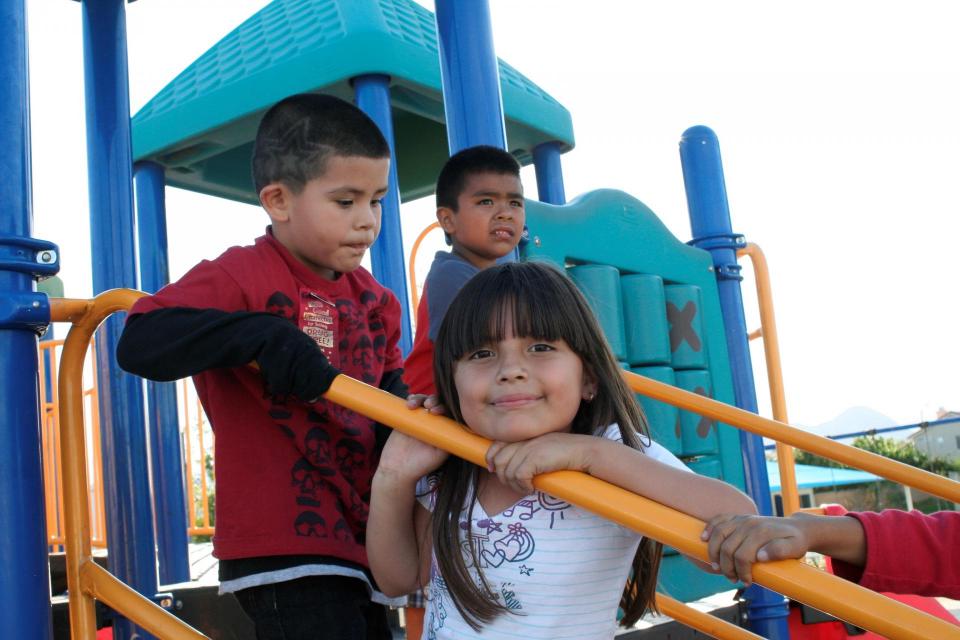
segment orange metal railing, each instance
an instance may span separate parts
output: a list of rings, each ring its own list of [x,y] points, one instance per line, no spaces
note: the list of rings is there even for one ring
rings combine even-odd
[[[771,589],[857,625],[896,640],[935,640],[960,639],[960,628],[944,621],[795,560],[783,560],[754,565],[753,575],[756,582]],[[699,539],[705,523],[582,473],[571,471],[557,471],[536,476],[534,486],[540,490],[577,505],[671,546],[686,555],[707,561],[706,544]],[[490,442],[449,419],[420,411],[408,411],[403,400],[346,376],[337,376],[325,397],[330,400],[476,464],[485,465],[484,457]],[[745,423],[750,431],[778,431],[775,422],[674,387],[624,372],[634,389],[657,399],[732,424]],[[960,483],[945,480],[951,493],[960,493]],[[800,431],[786,425],[779,425],[792,438],[790,431]],[[744,421],[741,413],[753,419]],[[733,410],[726,413],[717,407]]]
[[[954,502],[960,502],[960,483],[908,465],[810,433],[781,422],[762,417],[758,415],[624,370],[623,374],[632,390],[647,396],[768,438],[774,439],[804,450],[921,490]]]
[[[47,388],[47,380],[56,381],[58,377],[58,357],[63,345],[63,339],[40,342],[40,360],[39,391],[41,402],[41,442],[45,498],[48,545],[56,550],[64,545],[62,488],[60,467],[59,396],[57,384]],[[81,380],[84,411],[87,418],[85,422],[90,428],[84,433],[87,445],[93,453],[93,460],[88,464],[91,529],[91,542],[94,547],[106,548],[106,531],[104,509],[99,421],[98,392],[92,366],[84,369],[83,380],[89,380],[89,384]],[[91,353],[95,344],[92,340],[90,346]]]
[[[412,306],[415,315],[419,302],[419,294],[416,282],[415,262],[418,255],[419,248],[424,239],[432,230],[440,228],[439,222],[433,222],[422,230],[416,239],[411,249],[408,271],[409,271],[409,279],[411,290],[411,298]]]
[[[199,401],[186,379],[179,386],[178,403],[184,450],[184,469],[187,480],[188,514],[188,535],[213,535],[209,496],[213,492],[212,475],[207,470],[208,457],[212,468],[212,458],[209,453],[213,444],[213,434]],[[53,549],[61,549],[64,543],[62,491],[61,487],[59,425],[59,395],[55,383],[50,390],[50,402],[47,398],[46,379],[56,380],[59,356],[64,340],[52,340],[40,343],[40,391],[42,415],[41,436],[48,544]],[[85,439],[92,456],[87,469],[89,480],[88,493],[91,511],[91,542],[93,547],[103,549],[107,547],[104,504],[98,395],[95,364],[91,358],[87,358],[83,374],[83,394],[86,431]],[[95,341],[91,341],[90,354]]]
[[[128,290],[113,290],[102,293],[93,300],[50,299],[52,321],[71,321],[72,326],[64,343],[58,385],[60,406],[59,437],[60,466],[62,474],[66,562],[71,636],[76,640],[96,640],[95,600],[100,600],[149,632],[162,638],[200,640],[205,636],[124,584],[94,562],[92,554],[88,493],[82,380],[85,355],[94,331],[110,313],[128,309],[141,293]]]
[[[99,598],[154,634],[167,638],[201,638],[205,637],[128,588],[91,561],[81,392],[77,383],[82,371],[85,347],[97,326],[109,313],[127,308],[140,294],[126,289],[103,293],[93,301],[51,300],[52,318],[75,323],[65,343],[59,387],[61,401],[60,450],[63,471],[68,580],[71,624],[75,638],[91,639],[96,627],[92,601]],[[960,638],[960,628],[801,563],[791,560],[756,564],[753,575],[758,583],[860,626],[893,638]],[[633,390],[676,406],[845,462],[954,501],[960,501],[960,484],[799,430],[792,427],[631,373],[623,372]],[[687,555],[706,561],[706,545],[698,538],[704,523],[579,472],[561,471],[537,476],[534,486],[668,544]],[[490,443],[450,420],[421,411],[409,411],[401,399],[342,375],[338,377],[324,397],[480,465]],[[690,615],[679,602],[677,616]]]
[[[212,525],[209,504],[208,475],[206,465],[209,454],[213,447],[213,432],[206,420],[200,401],[191,392],[188,380],[184,379],[180,384],[181,389],[180,398],[182,434],[184,445],[184,457],[185,475],[187,479],[188,535],[213,535],[215,529]],[[210,444],[209,449],[204,442],[208,437]],[[195,495],[199,489],[199,501]],[[212,466],[213,460],[211,456],[210,461]],[[191,404],[194,408],[191,413]]]
[[[746,247],[737,252],[737,256],[748,256],[752,261],[760,313],[761,329],[750,334],[750,338],[762,337],[771,399],[771,406],[774,419],[785,424],[788,420],[778,337],[775,318],[770,277],[766,259],[760,247],[753,243],[748,243]],[[793,448],[788,445],[778,441],[776,447],[783,507],[785,515],[789,515],[801,509],[797,484]]]

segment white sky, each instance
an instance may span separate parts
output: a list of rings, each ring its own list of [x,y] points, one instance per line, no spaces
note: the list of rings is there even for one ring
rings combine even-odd
[[[869,406],[902,424],[933,418],[937,407],[960,409],[960,354],[956,285],[958,266],[960,144],[960,42],[955,31],[957,12],[950,2],[909,3],[872,1],[782,3],[734,1],[625,2],[618,0],[490,0],[497,53],[563,103],[572,113],[577,146],[563,161],[567,199],[596,188],[621,188],[647,203],[682,241],[690,237],[677,143],[683,130],[698,123],[712,127],[720,139],[734,229],[764,248],[772,273],[790,420],[799,425],[821,424],[852,406]],[[67,297],[91,295],[80,4],[63,0],[27,0],[30,25],[33,136],[34,236],[59,243]],[[131,112],[136,111],[180,71],[268,0],[141,0],[127,6]],[[261,235],[267,217],[258,209],[170,189],[167,196],[172,277],[176,278],[198,260]],[[404,240],[408,247],[433,216],[430,206],[404,206]],[[758,324],[749,268],[744,287],[749,328]],[[770,414],[764,376],[757,373],[761,413]],[[423,272],[439,242],[426,243],[418,265]],[[523,174],[529,196],[537,194],[531,169]],[[757,344],[753,361],[763,361]]]

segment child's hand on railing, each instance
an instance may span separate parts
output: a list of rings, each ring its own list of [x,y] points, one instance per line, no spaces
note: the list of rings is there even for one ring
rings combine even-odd
[[[789,518],[734,515],[727,514],[718,516],[708,521],[701,537],[708,545],[708,553],[712,568],[733,581],[739,580],[749,586],[752,582],[752,567],[753,563],[787,559],[801,559],[809,550],[822,553],[857,566],[863,566],[865,551],[865,541],[862,527],[856,519],[836,516],[817,516],[798,512]]]
[[[430,413],[434,415],[447,415],[446,407],[439,402],[438,396],[433,394],[429,395],[425,394],[410,394],[405,401],[409,409],[416,409],[422,407]]]

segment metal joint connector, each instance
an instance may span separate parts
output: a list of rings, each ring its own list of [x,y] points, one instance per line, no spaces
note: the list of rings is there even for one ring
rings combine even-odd
[[[741,266],[737,264],[722,264],[716,266],[715,271],[717,280],[731,280],[742,281],[744,277],[740,274]]]
[[[746,247],[747,243],[744,235],[736,233],[725,233],[721,234],[712,234],[695,238],[687,242],[688,245],[705,250],[710,251],[717,249],[731,249],[735,251]]]
[[[40,335],[44,333],[50,322],[50,309],[48,297],[45,293],[17,291],[13,292],[0,292],[0,329],[28,329]]]
[[[0,270],[5,270],[28,274],[37,279],[41,279],[55,275],[59,270],[59,251],[57,245],[48,241],[27,237],[0,234]]]

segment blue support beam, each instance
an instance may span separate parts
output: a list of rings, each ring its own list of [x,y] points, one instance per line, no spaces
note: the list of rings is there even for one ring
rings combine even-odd
[[[694,126],[685,131],[680,141],[680,153],[693,239],[691,244],[709,251],[713,258],[733,378],[735,401],[740,408],[757,414],[757,403],[740,287],[740,269],[736,259],[736,249],[743,244],[743,238],[732,231],[718,140],[713,131],[703,126]],[[788,608],[783,596],[753,584],[746,592],[751,630],[767,638],[785,640],[789,638],[787,623]],[[772,506],[761,437],[741,430],[740,434],[748,494],[753,499],[762,515],[772,515]]]
[[[129,101],[124,0],[82,0],[82,12],[89,190],[94,293],[112,288],[137,286],[134,226]],[[111,572],[149,599],[157,594],[154,532],[148,472],[148,460],[142,385],[141,379],[120,371],[114,355],[124,319],[114,315],[103,324],[97,338],[97,364],[104,471],[104,483]],[[151,637],[125,619],[115,620],[114,638]]]
[[[468,147],[486,145],[508,150],[497,59],[493,42],[492,28],[487,0],[436,0],[435,11],[446,124],[450,156]],[[497,261],[502,263],[519,259],[519,249]]]
[[[48,556],[40,436],[37,340],[36,326],[49,323],[49,308],[44,295],[34,294],[34,268],[40,254],[30,244],[32,229],[32,192],[26,8],[24,0],[8,0],[0,4],[0,144],[4,151],[0,155],[0,200],[5,208],[0,218],[0,355],[0,458],[0,522],[4,528],[0,548],[0,638],[17,638],[25,634],[43,640],[52,639]]]
[[[353,78],[352,82],[358,107],[374,120],[387,140],[391,156],[388,190],[383,200],[380,235],[371,249],[371,258],[374,278],[393,291],[400,303],[402,316],[400,347],[404,357],[410,352],[412,345],[409,297],[407,291],[406,273],[400,219],[400,201],[391,104],[390,99],[390,77],[378,74],[372,74]]]
[[[472,146],[485,145],[508,149],[504,123],[497,59],[495,54],[489,8],[487,0],[473,0],[466,2],[455,0],[437,0],[435,9],[446,122],[450,154]]]
[[[566,202],[561,163],[561,145],[557,142],[546,142],[534,147],[533,153],[538,191],[538,199],[543,202],[562,206]]]
[[[148,381],[147,387],[148,424],[150,445],[159,574],[159,582],[163,585],[190,581],[187,528],[188,523],[176,393],[176,383]],[[163,167],[156,163],[147,162],[136,165],[134,169],[140,273],[140,288],[153,294],[169,281],[168,250],[165,205],[165,184]]]

